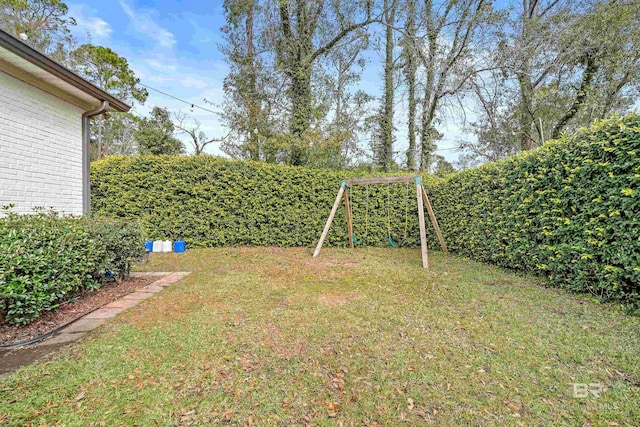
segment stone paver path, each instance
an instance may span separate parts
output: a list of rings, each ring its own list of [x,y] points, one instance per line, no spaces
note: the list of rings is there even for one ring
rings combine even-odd
[[[156,273],[132,273],[131,277],[156,276],[160,277],[158,280],[118,299],[84,316],[75,322],[60,331],[51,338],[34,345],[47,345],[53,342],[69,342],[78,338],[83,334],[94,329],[107,320],[114,317],[121,312],[138,304],[139,302],[152,296],[166,287],[180,280],[189,274],[189,272],[160,272]]]
[[[189,274],[189,272],[146,272],[142,273],[131,273],[131,277],[160,277],[156,281],[118,299],[82,317],[47,339],[31,345],[4,352],[0,357],[0,378],[21,366],[27,365],[44,356],[54,351],[63,345],[76,340],[88,332],[94,329],[116,315],[161,291],[166,287],[177,282]]]

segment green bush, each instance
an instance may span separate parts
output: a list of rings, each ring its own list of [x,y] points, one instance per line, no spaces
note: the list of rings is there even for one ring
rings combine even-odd
[[[343,179],[360,175],[355,172],[340,172],[253,162],[231,161],[205,155],[197,156],[163,156],[111,157],[92,164],[92,211],[99,216],[140,219],[149,239],[185,239],[189,247],[205,247],[229,245],[248,245],[303,246],[316,244]],[[364,244],[377,246],[388,245],[388,218],[393,239],[400,243],[404,241],[406,223],[408,239],[403,244],[414,245],[419,241],[417,233],[417,207],[414,184],[355,186],[350,191],[356,238]],[[327,240],[326,245],[348,246],[344,209],[340,209]]]
[[[54,212],[40,211],[32,215],[19,215],[11,213],[0,219],[0,311],[5,321],[11,324],[26,324],[36,319],[41,311],[55,308],[62,302],[71,298],[80,291],[100,287],[105,281],[105,271],[111,271],[119,277],[127,274],[132,261],[138,258],[142,252],[141,231],[135,229],[135,225],[126,224],[122,221],[97,220],[74,217],[63,217]]]
[[[459,173],[431,186],[432,197],[441,227],[450,250],[475,259],[546,276],[551,285],[575,291],[588,292],[602,300],[613,299],[625,301],[631,309],[640,307],[640,116],[634,115],[600,122],[570,137],[565,136],[538,149],[506,160]]]
[[[101,253],[99,268],[98,273],[101,277],[108,276],[112,276],[118,281],[129,275],[131,267],[134,263],[140,261],[144,253],[144,234],[140,226],[136,221],[132,221],[120,219],[100,218],[92,218],[89,222],[89,231],[92,237],[100,249]]]

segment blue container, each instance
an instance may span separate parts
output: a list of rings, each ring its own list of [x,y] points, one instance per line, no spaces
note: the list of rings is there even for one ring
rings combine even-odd
[[[148,240],[144,242],[144,246],[147,252],[152,252],[153,248],[153,241]]]
[[[178,240],[174,242],[174,252],[178,253],[179,252],[185,252],[186,250],[186,242],[183,240]]]

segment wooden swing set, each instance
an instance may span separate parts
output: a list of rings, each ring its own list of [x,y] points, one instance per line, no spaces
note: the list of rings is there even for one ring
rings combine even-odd
[[[313,254],[314,259],[320,254],[321,249],[342,199],[344,199],[346,214],[349,243],[352,249],[357,241],[353,232],[352,215],[349,203],[349,192],[348,187],[359,185],[402,183],[416,183],[416,196],[418,209],[418,213],[422,259],[423,268],[428,269],[428,259],[424,210],[425,204],[431,221],[440,243],[443,252],[448,253],[447,248],[439,227],[438,223],[426,192],[422,184],[422,178],[419,176],[396,176],[394,177],[360,178],[343,180],[333,206],[315,250]],[[397,246],[391,237],[390,226],[389,224],[389,240],[392,246]]]

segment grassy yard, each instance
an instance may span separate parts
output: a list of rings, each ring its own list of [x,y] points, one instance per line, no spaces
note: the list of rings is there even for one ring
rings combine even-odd
[[[588,298],[537,286],[534,281],[475,262],[431,252],[431,271],[420,269],[419,250],[398,249],[324,250],[320,259],[311,259],[308,249],[236,248],[193,251],[154,256],[143,269],[193,271],[188,278],[112,320],[49,362],[22,369],[0,383],[0,423],[44,425],[197,425],[206,423],[240,425],[402,425],[406,424],[463,425],[640,425],[640,318],[622,315],[612,306],[597,305]],[[601,384],[605,390],[597,397],[575,398],[573,383]]]

